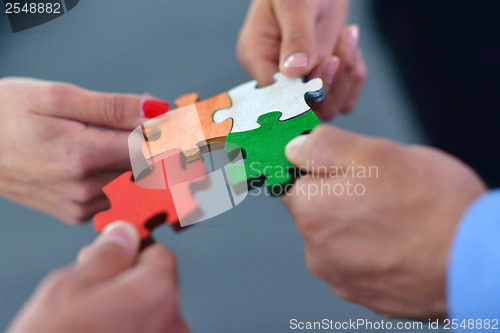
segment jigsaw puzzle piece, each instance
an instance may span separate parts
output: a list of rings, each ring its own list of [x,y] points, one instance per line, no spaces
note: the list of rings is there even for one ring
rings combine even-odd
[[[145,122],[142,126],[143,141],[142,148],[142,153],[147,160],[166,152],[175,149],[180,149],[188,159],[194,160],[201,156],[200,150],[197,144],[204,141],[204,136],[197,110],[194,104],[180,108],[174,109],[163,115]]]
[[[169,112],[163,119],[146,124],[144,130],[144,134],[146,141],[143,147],[143,154],[148,159],[172,149],[179,148],[183,151],[189,161],[197,159],[205,152],[209,150],[222,148],[226,138],[232,127],[232,122],[231,118],[218,124],[213,122],[213,113],[218,109],[231,107],[231,101],[227,93],[223,93],[208,99],[198,102],[198,94],[190,94],[180,97],[176,101],[178,108]]]
[[[172,197],[168,189],[160,190],[147,190],[140,187],[135,184],[132,173],[129,171],[115,179],[102,189],[110,201],[111,206],[109,210],[96,215],[94,219],[94,227],[99,232],[103,231],[107,225],[117,220],[123,220],[132,223],[136,228],[143,243],[149,243],[151,240],[151,233],[154,228],[165,222],[171,225],[175,225],[178,221],[177,215]]]
[[[274,74],[275,83],[267,87],[257,88],[257,81],[251,81],[243,84],[228,91],[232,104],[231,108],[215,111],[213,119],[215,123],[220,123],[230,118],[234,119],[231,133],[243,132],[253,130],[260,127],[258,120],[260,116],[272,111],[277,111],[281,112],[280,121],[282,121],[290,119],[310,111],[310,106],[307,104],[322,102],[326,96],[321,79],[316,78],[304,83],[301,78],[289,78],[281,73]]]
[[[174,203],[179,221],[186,219],[186,218],[195,219],[202,213],[198,211],[198,204],[193,196],[193,192],[203,190],[207,190],[211,186],[210,178],[202,160],[198,160],[192,163],[188,167],[186,157],[177,149],[156,156],[152,160],[154,166],[161,162],[163,172],[161,180],[165,182],[165,186],[169,189]],[[150,185],[139,182],[139,186]]]
[[[286,159],[284,150],[287,143],[294,138],[300,135],[308,133],[320,123],[314,112],[310,111],[302,115],[285,121],[280,121],[281,112],[272,112],[259,116],[258,123],[262,126],[251,131],[232,133],[229,134],[226,141],[226,152],[230,158],[239,150],[243,151],[244,163],[246,173],[242,173],[238,168],[238,165],[230,165],[227,169],[227,175],[232,184],[239,184],[246,181],[250,189],[258,187],[265,183],[268,187],[272,195],[281,195],[286,191],[287,187],[293,179],[295,169],[291,163]]]
[[[197,204],[190,189],[191,183],[200,184],[199,189],[209,186],[206,181],[207,172],[201,160],[193,163],[192,168],[186,168],[185,158],[180,150],[173,150],[156,157],[150,170],[135,181],[132,172],[127,172],[118,177],[102,189],[110,201],[111,206],[109,210],[96,215],[94,219],[94,227],[99,233],[109,224],[117,220],[123,220],[131,223],[136,227],[144,245],[152,242],[151,233],[154,228],[166,222],[174,227],[174,229],[179,230],[179,219],[185,219],[194,215],[199,214]]]

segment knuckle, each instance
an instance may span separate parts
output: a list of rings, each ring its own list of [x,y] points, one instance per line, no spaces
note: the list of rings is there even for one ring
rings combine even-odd
[[[325,272],[324,265],[321,264],[313,252],[306,249],[305,254],[305,260],[307,269],[311,272],[311,274],[318,278],[318,279],[325,280],[327,279],[327,275]]]
[[[245,65],[248,61],[248,51],[246,45],[246,43],[244,39],[240,39],[237,44],[236,49],[236,55],[241,64]]]
[[[355,302],[356,300],[353,294],[350,290],[350,289],[346,287],[343,285],[337,284],[339,285],[332,286],[332,288],[339,297],[344,300],[348,302]]]
[[[68,107],[73,99],[73,97],[76,92],[78,88],[72,84],[66,83],[54,82],[49,84],[48,83],[47,91],[47,95],[49,99],[49,104],[56,108],[63,108]]]
[[[356,68],[356,61],[353,57],[349,56],[343,58],[343,70],[344,74],[351,76],[355,74]]]
[[[176,271],[177,265],[175,255],[169,250],[166,247],[159,244],[155,244],[150,250],[152,255],[158,260],[158,264],[153,267],[159,274],[164,275],[169,275]]]
[[[122,123],[126,119],[125,108],[125,99],[121,96],[114,94],[110,94],[102,98],[103,108],[104,112],[104,116],[109,124],[115,123]]]
[[[92,216],[92,212],[87,209],[84,205],[80,204],[73,204],[73,206],[69,209],[68,214],[68,216],[65,221],[71,224],[80,224],[85,222],[89,220]]]
[[[77,202],[80,203],[87,203],[92,201],[96,196],[96,191],[92,185],[89,182],[85,181],[79,181],[71,192],[72,199]]]
[[[311,40],[310,36],[307,35],[307,33],[301,30],[297,30],[293,30],[288,32],[285,36],[285,42],[290,45],[292,46],[296,46],[298,48],[302,48],[303,45],[307,45],[309,44]]]
[[[355,75],[355,80],[358,82],[356,83],[360,83],[364,82],[367,76],[367,68],[364,64],[364,63],[357,66],[357,67]]]
[[[355,108],[356,104],[356,102],[351,100],[347,102],[346,102],[343,106],[340,111],[342,113],[347,113],[351,111]]]
[[[83,180],[87,178],[91,175],[94,170],[93,164],[90,158],[84,153],[80,151],[76,151],[68,146],[65,150],[63,157],[64,157],[63,161],[61,162],[61,166],[65,175],[71,179],[79,180]]]
[[[295,213],[295,219],[297,228],[299,232],[306,240],[310,240],[313,239],[317,229],[313,219],[307,216],[309,215],[304,212],[305,211],[302,211]]]

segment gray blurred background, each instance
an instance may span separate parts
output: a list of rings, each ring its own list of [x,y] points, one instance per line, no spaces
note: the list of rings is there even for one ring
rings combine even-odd
[[[0,13],[0,76],[23,76],[74,83],[88,89],[114,92],[149,93],[172,102],[176,96],[189,92],[198,92],[201,98],[208,98],[249,79],[237,61],[234,50],[239,30],[250,1],[221,0],[207,1],[192,0],[174,1],[158,1],[107,0],[103,1],[83,1],[66,15],[36,28],[15,34],[11,33],[6,14]],[[383,319],[363,308],[340,300],[324,283],[314,278],[306,269],[303,256],[303,241],[279,199],[250,196],[237,208],[177,235],[167,227],[158,228],[154,238],[172,248],[179,259],[183,312],[194,332],[287,332],[290,318],[309,321],[325,319],[341,320],[364,318],[378,320]],[[50,217],[30,210],[0,198],[0,329],[4,329],[41,279],[54,268],[70,263],[80,248],[92,241],[96,234],[90,224],[80,227],[67,226]],[[370,73],[355,113],[335,119],[334,124],[356,132],[385,137],[404,142],[424,142],[412,116],[412,107],[401,89],[398,76],[374,26],[367,0],[357,0],[352,3],[350,22],[359,24],[362,31],[361,43]]]

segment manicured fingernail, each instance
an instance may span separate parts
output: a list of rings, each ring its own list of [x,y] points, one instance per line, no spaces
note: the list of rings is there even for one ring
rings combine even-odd
[[[159,100],[149,99],[143,99],[141,102],[140,110],[140,114],[145,117],[150,118],[154,118],[163,114],[164,114],[169,111],[170,105],[168,102]]]
[[[293,139],[287,144],[285,148],[285,152],[286,156],[293,156],[297,154],[307,137],[306,135],[301,135]]]
[[[345,32],[347,41],[348,42],[350,47],[354,49],[357,48],[359,41],[360,31],[358,26],[356,25],[352,25],[354,26],[350,26]]]
[[[287,58],[283,65],[283,68],[303,68],[307,66],[308,64],[308,58],[307,54],[303,53],[296,53],[294,54],[293,54]]]
[[[327,67],[325,75],[325,81],[330,84],[332,83],[336,73],[339,67],[340,62],[339,58],[335,57],[333,57],[330,61]]]
[[[140,239],[136,228],[132,224],[125,222],[121,221],[117,221],[108,225],[102,232],[98,239],[98,242],[110,242],[115,243],[126,248],[133,249],[137,249],[140,243]]]

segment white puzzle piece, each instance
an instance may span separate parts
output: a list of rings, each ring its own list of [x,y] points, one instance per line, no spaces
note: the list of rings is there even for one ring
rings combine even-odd
[[[232,103],[232,108],[219,110],[214,113],[213,119],[215,123],[219,123],[229,118],[233,118],[233,125],[231,133],[253,130],[261,126],[257,121],[260,115],[276,111],[280,111],[282,114],[279,120],[282,121],[298,116],[310,110],[308,103],[317,103],[325,100],[325,94],[322,79],[316,78],[304,83],[301,78],[289,78],[281,73],[274,74],[275,83],[267,87],[257,88],[257,81],[250,81],[227,91]]]

